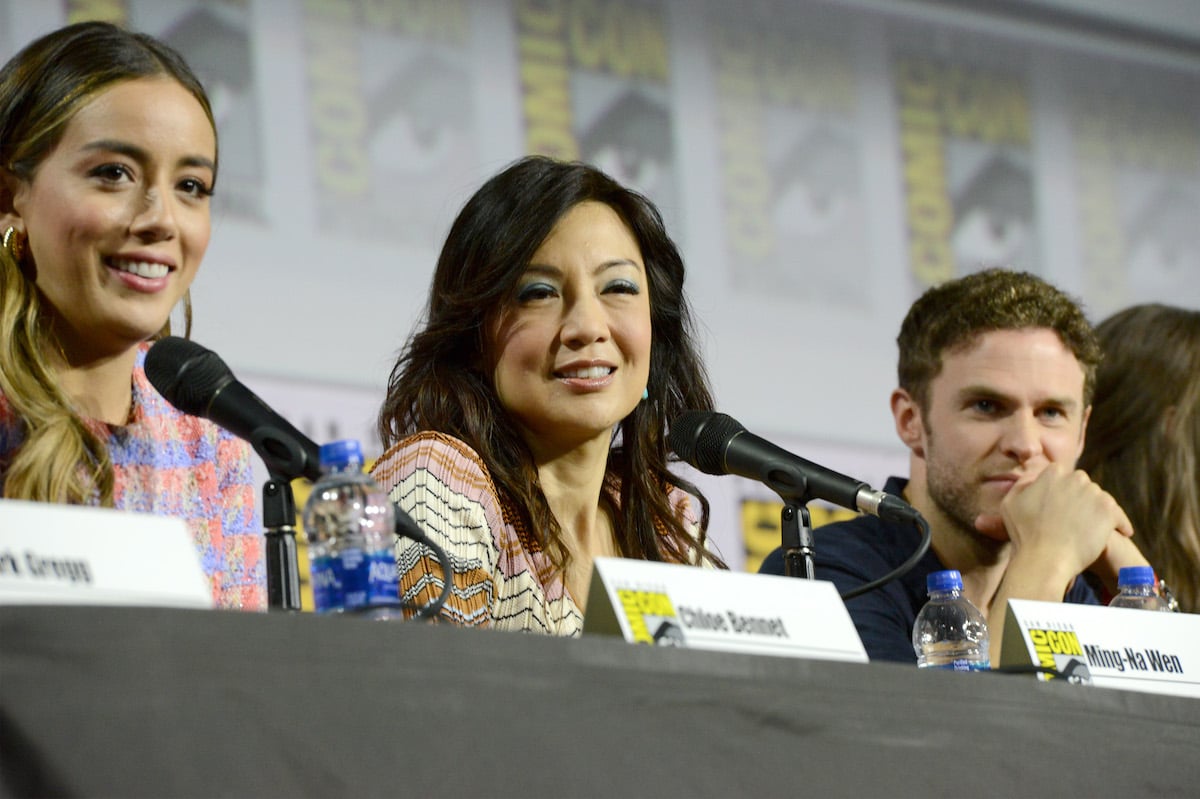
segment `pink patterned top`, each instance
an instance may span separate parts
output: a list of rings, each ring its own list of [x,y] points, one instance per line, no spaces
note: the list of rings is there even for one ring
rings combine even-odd
[[[441,619],[457,624],[576,637],[583,633],[583,613],[566,589],[563,578],[509,501],[502,499],[479,455],[460,440],[441,433],[421,432],[396,443],[375,463],[371,473],[398,506],[412,517],[422,530],[448,553],[452,568],[453,589],[441,612]],[[425,605],[439,595],[446,577],[431,549],[402,538],[397,546],[401,596],[408,604]],[[672,504],[694,531],[697,526],[686,492],[674,488],[671,493]]]
[[[84,422],[106,443],[115,472],[114,506],[121,510],[159,514],[183,518],[191,532],[218,608],[262,610],[266,607],[264,540],[258,525],[249,445],[208,421],[179,412],[150,385],[143,368],[148,343],[139,348],[133,376],[133,407],[129,424],[120,427],[89,419]],[[4,395],[0,392],[0,494],[7,465],[25,437],[23,423],[13,413]]]

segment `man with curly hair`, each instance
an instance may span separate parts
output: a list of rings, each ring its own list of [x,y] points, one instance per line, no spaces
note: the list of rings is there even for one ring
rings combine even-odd
[[[884,491],[904,497],[931,524],[931,551],[903,577],[846,602],[871,660],[917,661],[910,638],[917,614],[927,599],[926,576],[933,571],[955,569],[962,573],[965,594],[988,619],[992,663],[998,662],[1008,599],[1099,603],[1098,596],[1081,574],[1090,571],[1103,586],[1114,589],[1120,566],[1147,564],[1131,540],[1133,526],[1117,502],[1074,464],[1082,451],[1101,351],[1092,327],[1077,304],[1044,280],[1027,273],[990,269],[939,285],[925,292],[910,308],[899,333],[898,387],[891,394],[891,407],[898,435],[910,452],[910,479],[890,478]],[[815,534],[816,577],[833,581],[843,594],[900,566],[917,548],[920,536],[916,529],[865,516],[821,528]],[[779,549],[764,561],[761,572],[783,574],[783,557]]]

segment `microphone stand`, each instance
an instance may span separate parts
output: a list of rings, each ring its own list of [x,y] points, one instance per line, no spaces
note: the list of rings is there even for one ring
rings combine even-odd
[[[299,575],[295,534],[296,509],[290,482],[273,474],[263,485],[263,521],[266,544],[268,610],[301,611]]]
[[[787,499],[781,513],[781,540],[785,564],[785,576],[806,578],[810,580],[815,579],[815,573],[813,557],[814,543],[811,526],[811,519],[808,507]]]

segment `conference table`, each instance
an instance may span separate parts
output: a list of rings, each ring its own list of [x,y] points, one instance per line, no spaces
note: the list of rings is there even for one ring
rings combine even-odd
[[[213,797],[450,796],[762,797],[843,796],[1179,797],[1200,795],[1200,699],[1144,694],[1001,673],[951,674],[890,663],[863,664],[636,645],[600,635],[570,640],[414,622],[155,608],[0,606],[0,794],[15,796]]]

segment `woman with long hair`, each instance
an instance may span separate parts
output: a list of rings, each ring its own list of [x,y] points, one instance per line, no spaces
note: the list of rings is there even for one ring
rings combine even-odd
[[[402,598],[419,603],[438,595],[446,579],[454,583],[441,617],[455,623],[569,635],[581,633],[594,557],[611,556],[693,564],[721,564],[706,546],[708,505],[697,489],[668,469],[667,427],[682,411],[712,409],[711,390],[695,345],[690,311],[683,292],[684,265],[653,204],[592,166],[532,156],[517,161],[484,184],[466,204],[451,227],[437,264],[422,325],[409,339],[393,370],[379,428],[387,450],[372,471],[397,503],[449,554],[454,574],[446,576],[427,548],[413,543],[399,552]],[[699,502],[698,518],[688,494]]]
[[[1200,312],[1161,304],[1143,304],[1127,308],[1106,319],[1096,328],[1104,353],[1097,375],[1095,395],[1079,466],[1116,499],[1132,521],[1139,546],[1186,612],[1200,612]]]
[[[179,54],[154,38],[98,21],[65,26],[30,43],[0,69],[0,488],[6,499],[97,505],[180,517],[188,524],[219,607],[260,608],[266,604],[262,538],[256,529],[249,447],[210,423],[177,412],[148,383],[142,366],[150,341],[169,333],[171,309],[182,303],[190,327],[188,292],[210,240],[210,202],[217,174],[216,126],[205,90]]]

